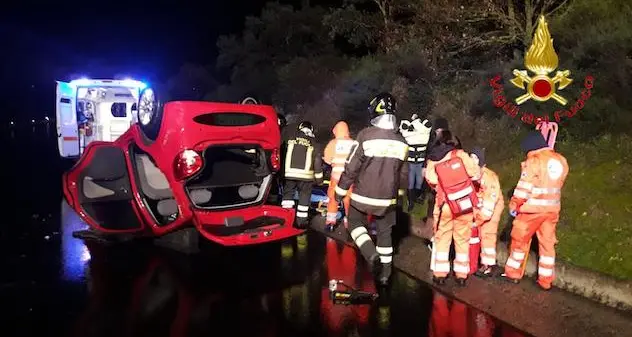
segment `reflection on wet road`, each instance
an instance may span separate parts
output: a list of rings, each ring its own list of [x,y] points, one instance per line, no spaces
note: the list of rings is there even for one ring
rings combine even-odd
[[[353,248],[312,233],[280,243],[254,247],[226,249],[210,246],[197,256],[188,256],[155,247],[150,242],[110,246],[86,243],[72,237],[72,232],[84,226],[68,207],[60,215],[58,182],[49,178],[60,173],[52,170],[43,175],[47,180],[28,182],[47,191],[38,204],[23,194],[8,209],[18,209],[22,201],[28,203],[32,209],[42,209],[27,216],[19,211],[6,219],[7,225],[0,230],[0,250],[6,262],[0,274],[0,298],[3,328],[1,336],[19,336],[52,335],[79,337],[114,337],[281,336],[460,336],[465,337],[524,336],[511,328],[474,309],[448,299],[401,273],[394,274],[392,289],[372,305],[333,305],[328,294],[328,279],[339,279],[361,290],[374,291],[375,286],[361,259]]]

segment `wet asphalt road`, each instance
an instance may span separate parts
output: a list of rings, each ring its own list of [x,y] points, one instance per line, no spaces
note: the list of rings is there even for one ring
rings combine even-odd
[[[43,126],[32,133],[29,128],[15,133],[3,132],[4,158],[11,158],[2,167],[2,175],[5,180],[5,199],[0,237],[1,268],[0,275],[1,336],[53,336],[112,337],[132,336],[171,337],[223,335],[228,336],[522,336],[522,334],[484,314],[461,303],[449,300],[422,284],[400,273],[394,275],[392,288],[376,304],[359,306],[333,306],[328,297],[327,284],[330,278],[342,279],[363,290],[375,291],[371,277],[353,249],[314,233],[280,243],[256,247],[225,249],[211,246],[198,256],[185,256],[146,243],[111,246],[94,245],[72,238],[72,232],[83,226],[72,212],[63,211],[59,175],[69,164],[58,159],[53,128],[48,136]]]

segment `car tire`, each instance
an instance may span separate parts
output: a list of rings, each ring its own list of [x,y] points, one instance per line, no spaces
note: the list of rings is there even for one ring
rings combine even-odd
[[[144,136],[149,140],[153,142],[157,139],[160,131],[164,113],[165,92],[159,88],[148,88],[144,90],[151,90],[154,92],[155,104],[155,110],[151,118],[147,124],[143,124],[141,121],[141,105],[140,101],[142,100],[143,92],[141,92],[141,98],[139,98],[138,109],[138,124]]]
[[[160,104],[155,113],[155,114],[147,125],[143,125],[142,123],[139,123],[141,130],[144,134],[149,140],[154,141],[158,138],[163,117],[164,110],[162,104]]]

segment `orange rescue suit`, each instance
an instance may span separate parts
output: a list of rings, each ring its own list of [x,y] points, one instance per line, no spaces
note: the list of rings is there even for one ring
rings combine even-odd
[[[335,188],[345,167],[346,162],[354,142],[349,135],[349,129],[346,122],[341,121],[336,124],[332,130],[334,137],[327,145],[324,151],[324,162],[332,166],[331,175],[327,193],[329,199],[327,209],[327,218],[326,222],[330,224],[336,222],[336,217],[338,210],[338,204],[335,200]],[[349,211],[351,193],[348,193],[343,200],[346,215]]]
[[[569,169],[566,158],[548,147],[528,152],[526,160],[521,164],[522,170],[520,179],[515,189],[509,205],[510,211],[517,211],[511,234],[511,253],[507,260],[505,271],[506,276],[513,279],[518,279],[522,277],[521,266],[529,249],[530,241],[533,235],[537,235],[539,245],[538,282],[542,288],[549,289],[554,279],[554,274],[556,234],[556,226],[561,208],[561,190],[568,174]]]
[[[496,265],[496,247],[498,226],[501,218],[504,207],[504,201],[498,175],[487,167],[483,167],[478,192],[479,204],[474,213],[477,235],[473,234],[469,244],[474,245],[480,243],[482,247],[480,256],[481,260],[481,264],[488,266]]]
[[[435,277],[446,277],[450,271],[449,255],[451,243],[454,237],[456,256],[452,266],[457,278],[467,278],[470,269],[469,262],[469,245],[471,234],[471,226],[474,221],[474,214],[472,213],[455,216],[451,213],[450,209],[445,201],[443,193],[436,193],[433,215],[435,228],[433,251],[434,256],[431,262],[431,267]],[[437,161],[427,160],[427,167],[425,173],[425,178],[428,183],[433,189],[437,189],[438,179],[435,169],[437,163],[443,162],[451,158],[451,152],[448,152],[441,160]],[[462,161],[469,176],[474,179],[480,176],[480,168],[465,151],[458,149],[456,154]]]

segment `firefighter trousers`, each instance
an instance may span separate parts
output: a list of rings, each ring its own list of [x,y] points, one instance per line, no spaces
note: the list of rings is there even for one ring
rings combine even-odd
[[[349,230],[351,237],[365,259],[369,262],[376,252],[379,253],[380,263],[390,265],[392,262],[393,249],[392,244],[392,228],[395,224],[396,220],[396,213],[395,209],[390,210],[382,217],[372,216],[375,221],[377,229],[377,247],[373,242],[367,231],[368,223],[368,214],[363,212],[352,206],[351,205],[348,217],[349,226]]]
[[[508,257],[505,268],[505,273],[507,277],[514,279],[519,279],[523,276],[522,269],[522,264],[530,249],[530,244],[532,236],[536,234],[538,239],[539,247],[538,276],[538,283],[545,288],[550,288],[554,278],[555,253],[556,235],[556,226],[559,219],[559,213],[520,213],[514,218],[511,234],[510,256]]]
[[[294,208],[295,204],[294,196],[296,191],[298,191],[298,204],[296,214],[296,222],[300,225],[306,225],[308,221],[309,209],[313,183],[312,181],[305,181],[286,179],[283,189],[283,195],[282,208]]]
[[[335,187],[337,186],[338,180],[330,179],[330,181],[327,193],[328,199],[327,212],[326,221],[328,224],[336,222],[336,219],[339,205],[335,198]],[[350,207],[351,195],[353,188],[350,188],[346,196],[344,197],[343,202],[346,217],[349,213]]]
[[[472,214],[467,214],[454,217],[452,216],[439,217],[439,214],[435,214],[434,218],[436,231],[434,237],[434,241],[432,254],[431,269],[435,277],[446,277],[450,271],[450,267],[449,256],[451,244],[453,240],[456,254],[453,264],[453,270],[457,278],[467,278],[470,270],[469,259],[469,248],[473,218]],[[443,208],[448,208],[445,204]]]

